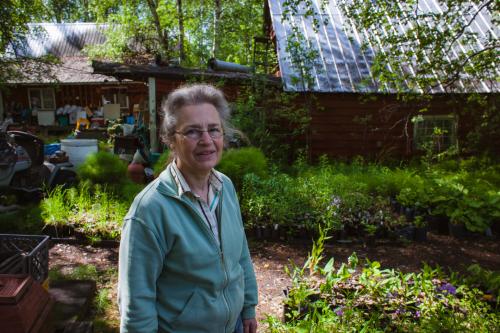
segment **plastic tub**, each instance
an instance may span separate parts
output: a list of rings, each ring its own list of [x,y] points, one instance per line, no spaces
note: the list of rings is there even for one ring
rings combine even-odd
[[[62,139],[61,142],[61,150],[66,152],[69,158],[69,162],[71,162],[76,168],[83,163],[87,157],[89,155],[98,151],[98,139]]]

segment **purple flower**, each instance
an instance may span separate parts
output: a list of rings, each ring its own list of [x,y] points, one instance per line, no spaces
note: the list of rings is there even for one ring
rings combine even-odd
[[[456,287],[449,283],[446,283],[438,288],[438,291],[442,293],[446,293],[448,294],[455,295],[456,293]]]
[[[343,316],[344,313],[342,307],[340,307],[334,311],[336,315],[340,317]]]
[[[330,206],[336,207],[340,207],[340,206],[342,202],[342,201],[339,196],[332,195],[331,198]]]
[[[415,317],[418,318],[420,318],[420,311],[417,310],[415,313]]]

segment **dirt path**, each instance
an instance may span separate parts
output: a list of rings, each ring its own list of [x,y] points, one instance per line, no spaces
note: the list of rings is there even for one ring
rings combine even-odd
[[[390,268],[397,268],[406,272],[420,270],[423,261],[431,265],[438,265],[459,271],[476,262],[485,268],[493,270],[500,270],[500,243],[498,239],[458,240],[448,236],[430,234],[428,241],[424,243],[394,244],[385,243],[372,247],[366,247],[359,243],[348,244],[330,243],[326,244],[327,255],[333,255],[337,265],[345,261],[354,250],[362,258],[380,261],[383,267]],[[259,304],[257,308],[258,319],[262,321],[266,313],[281,317],[282,310],[283,291],[291,282],[284,272],[284,266],[289,264],[292,259],[296,264],[302,265],[310,248],[308,244],[293,244],[249,241],[259,288]],[[118,250],[114,248],[95,248],[91,246],[56,244],[50,249],[50,268],[58,267],[63,272],[68,272],[73,267],[84,264],[89,265],[94,265],[100,270],[117,267],[118,257]]]

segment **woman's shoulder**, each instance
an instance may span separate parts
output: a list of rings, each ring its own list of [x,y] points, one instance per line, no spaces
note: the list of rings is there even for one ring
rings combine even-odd
[[[221,172],[217,170],[214,169],[212,170],[215,175],[223,184],[223,186],[226,186],[226,184],[229,186],[234,187],[234,186],[231,179],[228,176]]]
[[[143,190],[136,195],[129,210],[129,215],[142,215],[146,212],[158,211],[162,207],[169,204],[169,197],[175,194],[169,186],[168,182],[166,182],[165,177],[160,176],[147,185]]]

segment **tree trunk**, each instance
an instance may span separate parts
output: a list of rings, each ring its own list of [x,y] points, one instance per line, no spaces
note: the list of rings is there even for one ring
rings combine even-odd
[[[178,23],[179,27],[179,55],[181,63],[185,61],[184,44],[184,21],[182,5],[182,0],[177,0]]]
[[[147,0],[148,5],[150,9],[151,13],[153,17],[153,21],[159,40],[162,49],[165,55],[166,59],[167,61],[169,57],[169,52],[168,33],[163,31],[160,22],[157,11],[158,5],[158,3],[153,0]]]
[[[220,26],[220,21],[222,9],[221,6],[221,0],[215,0],[214,5],[215,3],[214,13],[215,11],[214,20],[214,31],[213,42],[212,55],[215,59],[216,57],[218,52],[220,40],[220,32],[219,34]]]

